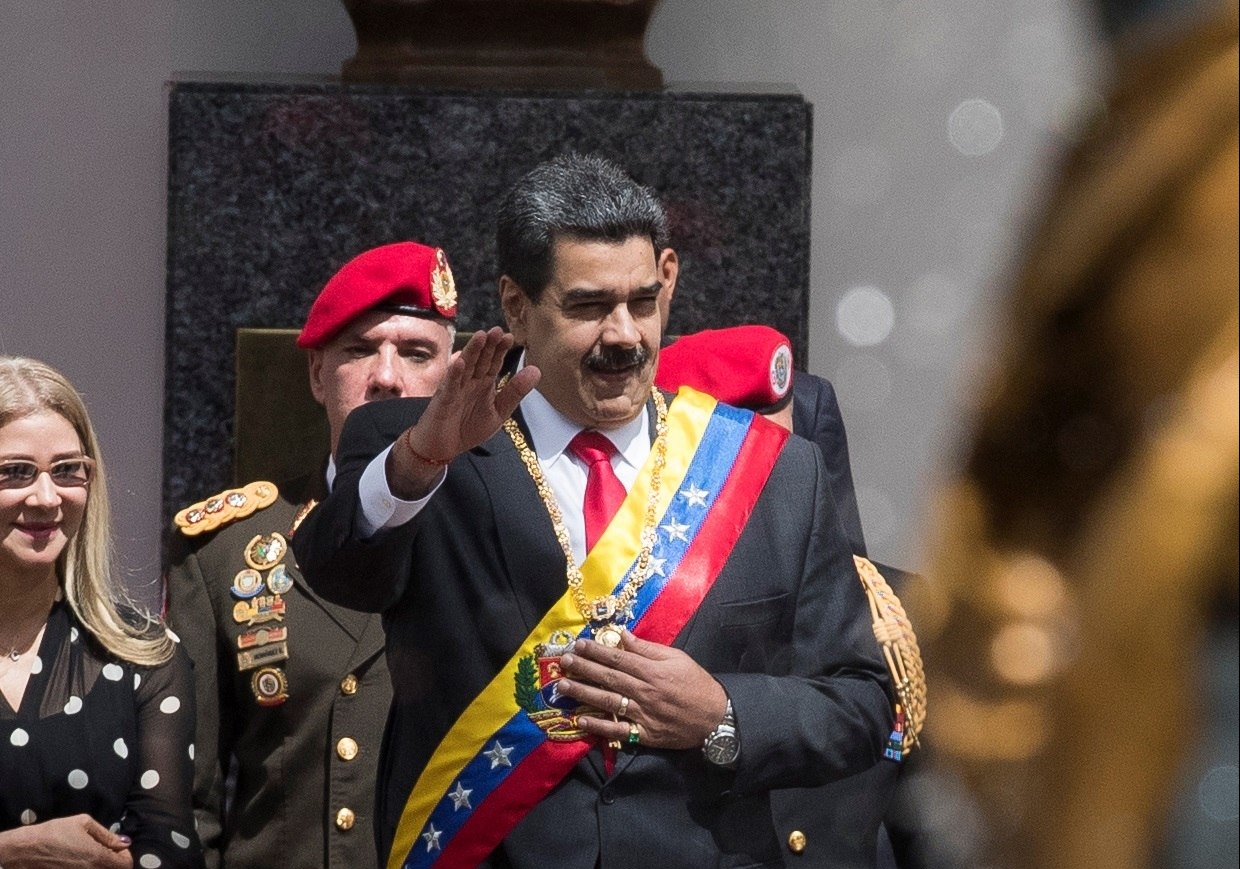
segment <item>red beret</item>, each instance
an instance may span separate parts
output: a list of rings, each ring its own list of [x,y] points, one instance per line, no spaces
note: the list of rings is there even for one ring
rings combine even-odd
[[[746,325],[729,328],[703,331],[680,337],[660,351],[655,379],[656,386],[673,393],[685,384],[730,405],[765,413],[777,410],[790,400],[793,373],[791,343],[780,331],[765,325]]]
[[[327,283],[313,303],[297,343],[302,348],[320,348],[357,316],[368,310],[379,307],[417,316],[440,317],[451,320],[456,317],[457,295],[452,275],[444,250],[412,242],[400,242],[374,248],[358,255],[345,264]]]

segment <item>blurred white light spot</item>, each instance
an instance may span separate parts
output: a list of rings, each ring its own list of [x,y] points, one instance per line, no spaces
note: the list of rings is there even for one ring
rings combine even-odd
[[[948,138],[957,151],[967,156],[980,156],[991,153],[1000,144],[1004,133],[1002,116],[996,107],[984,99],[974,98],[961,102],[950,114],[947,125]]]
[[[890,334],[894,325],[894,307],[886,294],[875,287],[863,286],[848,290],[839,301],[836,311],[837,330],[852,345],[860,347],[872,346],[882,343]]]
[[[857,204],[870,204],[882,201],[889,191],[891,184],[891,165],[884,155],[872,148],[859,146],[843,150],[832,163],[830,171],[830,188],[832,195],[845,202]]]
[[[879,546],[891,540],[896,530],[897,520],[896,513],[891,500],[884,491],[876,488],[863,486],[856,489],[857,502],[868,549],[874,546]]]
[[[990,647],[990,658],[992,666],[1001,678],[1011,683],[1024,686],[1040,684],[1046,681],[1053,672],[1056,658],[1054,641],[1050,633],[1042,626],[1029,622],[1020,622],[1006,625],[995,635]]]
[[[972,334],[966,319],[971,312],[976,286],[939,273],[926,272],[901,292],[901,337],[893,346],[901,359],[917,367],[932,370],[955,364],[960,357],[964,348],[963,336]]]
[[[1213,768],[1202,778],[1198,786],[1198,798],[1204,812],[1213,819],[1219,821],[1235,821],[1240,815],[1238,808],[1240,801],[1240,770],[1234,765],[1226,765]]]
[[[865,355],[848,356],[839,366],[831,379],[842,404],[849,410],[873,411],[883,407],[890,397],[892,390],[892,379],[888,368],[884,362],[877,358]]]

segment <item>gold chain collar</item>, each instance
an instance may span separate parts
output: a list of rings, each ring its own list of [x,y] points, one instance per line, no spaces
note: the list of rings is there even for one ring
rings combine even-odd
[[[518,452],[551,518],[555,535],[566,558],[567,584],[576,606],[587,623],[596,625],[595,636],[602,643],[613,646],[619,643],[621,626],[632,617],[631,606],[648,577],[650,560],[656,537],[657,510],[666,460],[667,405],[660,392],[656,389],[652,393],[656,409],[656,435],[653,447],[654,459],[644,519],[640,535],[641,545],[635,569],[619,595],[607,595],[588,600],[584,592],[582,573],[573,553],[569,536],[559,504],[544,475],[536,455],[527,443],[515,420],[511,417],[505,421],[504,427]]]

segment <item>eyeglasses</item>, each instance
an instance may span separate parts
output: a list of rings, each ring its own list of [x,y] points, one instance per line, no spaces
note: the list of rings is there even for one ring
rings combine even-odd
[[[73,488],[86,486],[93,478],[95,467],[94,459],[83,456],[56,461],[46,466],[31,461],[15,460],[0,462],[0,490],[22,489],[33,485],[41,473],[46,472],[55,486],[59,488]]]

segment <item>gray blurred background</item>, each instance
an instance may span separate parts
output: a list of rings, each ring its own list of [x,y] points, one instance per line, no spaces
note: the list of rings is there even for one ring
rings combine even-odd
[[[854,474],[871,557],[910,569],[919,567],[919,523],[929,482],[950,461],[975,360],[986,350],[992,302],[1003,287],[1005,263],[1039,199],[1043,181],[1101,83],[1095,28],[1084,5],[1068,0],[709,0],[663,0],[649,28],[648,53],[670,83],[733,82],[747,90],[764,84],[793,85],[815,106],[810,370],[835,382],[849,432]],[[0,352],[36,356],[63,370],[86,396],[109,462],[121,560],[140,594],[158,579],[165,264],[166,80],[218,73],[335,75],[355,49],[353,31],[341,0],[147,0],[141,3],[0,0]]]

